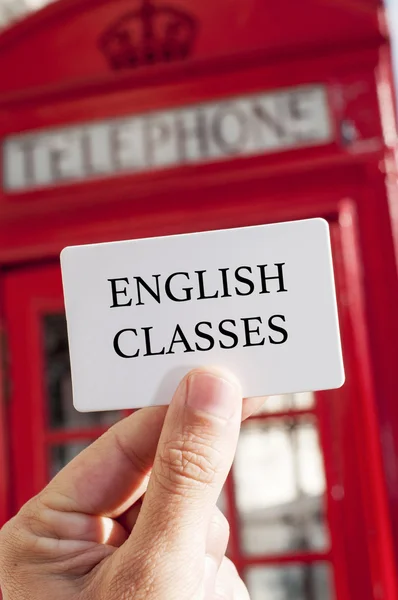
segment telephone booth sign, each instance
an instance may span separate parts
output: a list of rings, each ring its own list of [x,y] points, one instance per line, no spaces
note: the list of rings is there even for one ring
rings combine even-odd
[[[4,522],[45,485],[56,472],[125,413],[77,413],[72,407],[69,359],[58,253],[67,245],[119,240],[318,217],[329,220],[347,381],[340,390],[272,397],[243,426],[235,463],[219,503],[232,524],[229,553],[248,584],[252,600],[393,600],[397,599],[398,517],[398,411],[396,407],[398,340],[397,211],[396,131],[388,34],[383,7],[379,0],[220,1],[200,0],[59,0],[0,34],[0,296],[1,300],[0,521]]]

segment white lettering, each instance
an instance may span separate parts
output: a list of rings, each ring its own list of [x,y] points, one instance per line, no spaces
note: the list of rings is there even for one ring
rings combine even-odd
[[[91,179],[97,175],[113,176],[121,172],[133,173],[181,165],[185,163],[199,163],[227,159],[232,156],[244,156],[264,154],[303,146],[330,142],[332,133],[325,89],[321,87],[303,87],[273,93],[259,94],[165,111],[62,128],[51,131],[20,134],[6,138],[3,149],[4,170],[4,188],[9,191],[20,191]]]

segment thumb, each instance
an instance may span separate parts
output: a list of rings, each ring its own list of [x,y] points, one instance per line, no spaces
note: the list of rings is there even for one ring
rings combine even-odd
[[[124,549],[132,556],[146,555],[153,569],[164,581],[168,579],[166,570],[174,581],[180,566],[184,578],[193,569],[195,578],[201,581],[204,562],[209,524],[218,498],[232,464],[239,434],[242,411],[242,395],[239,383],[226,370],[212,369],[193,370],[180,384],[168,410],[160,439],[148,488],[137,523]]]

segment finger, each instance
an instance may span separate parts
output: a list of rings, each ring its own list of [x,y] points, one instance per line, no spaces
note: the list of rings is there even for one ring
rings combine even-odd
[[[209,525],[206,542],[206,556],[213,560],[216,565],[217,569],[219,568],[226,552],[228,544],[230,532],[228,521],[221,511],[215,506]]]
[[[250,600],[250,597],[249,592],[245,584],[242,579],[238,576],[235,581],[235,585],[233,595],[233,600]]]
[[[230,559],[225,557],[222,562],[216,580],[213,596],[209,596],[211,600],[250,600],[249,594],[245,585],[238,573],[235,566]]]
[[[180,384],[169,407],[162,432],[146,496],[137,522],[125,551],[133,555],[152,545],[155,536],[157,556],[148,555],[148,560],[158,561],[159,548],[166,547],[170,559],[168,565],[179,565],[182,571],[189,569],[189,562],[195,563],[197,557],[204,558],[207,533],[210,519],[232,463],[238,439],[242,409],[241,389],[235,378],[226,371],[213,368],[193,370]]]
[[[205,598],[210,598],[215,586],[217,574],[226,552],[229,539],[229,524],[226,518],[220,510],[216,507],[211,518],[207,536],[204,579]]]
[[[146,491],[148,476],[152,466],[167,408],[162,406],[143,409],[116,424],[95,442],[80,454],[60,472],[40,495],[41,501],[48,507],[59,511],[84,513],[103,516],[116,517],[126,511]]]
[[[85,450],[56,476],[41,496],[46,499],[51,492],[51,505],[57,510],[61,510],[104,515],[112,517],[118,516],[131,506],[146,490],[148,481],[147,477],[152,466],[160,434],[167,408],[163,406],[143,409],[116,424],[104,435]],[[246,418],[262,404],[256,397],[244,400],[243,418]]]
[[[243,421],[253,414],[257,412],[263,405],[266,399],[265,397],[252,397],[250,398],[246,398],[243,400],[242,417],[242,421]]]
[[[134,505],[131,507],[117,519],[118,521],[124,528],[128,533],[131,533],[137,521],[139,514],[141,510],[142,504],[143,499],[141,498],[136,501]]]
[[[55,510],[43,504],[38,498],[34,498],[23,507],[19,514],[20,519],[32,533],[38,537],[44,537],[57,540],[70,540],[90,542],[94,542],[98,544],[105,544],[115,547],[119,547],[125,542],[128,537],[129,533],[121,524],[111,518],[72,512],[72,513]]]
[[[232,562],[226,556],[222,562],[216,578],[214,590],[212,596],[210,596],[211,600],[234,600],[233,596],[235,585],[235,580],[238,576],[236,569]]]

